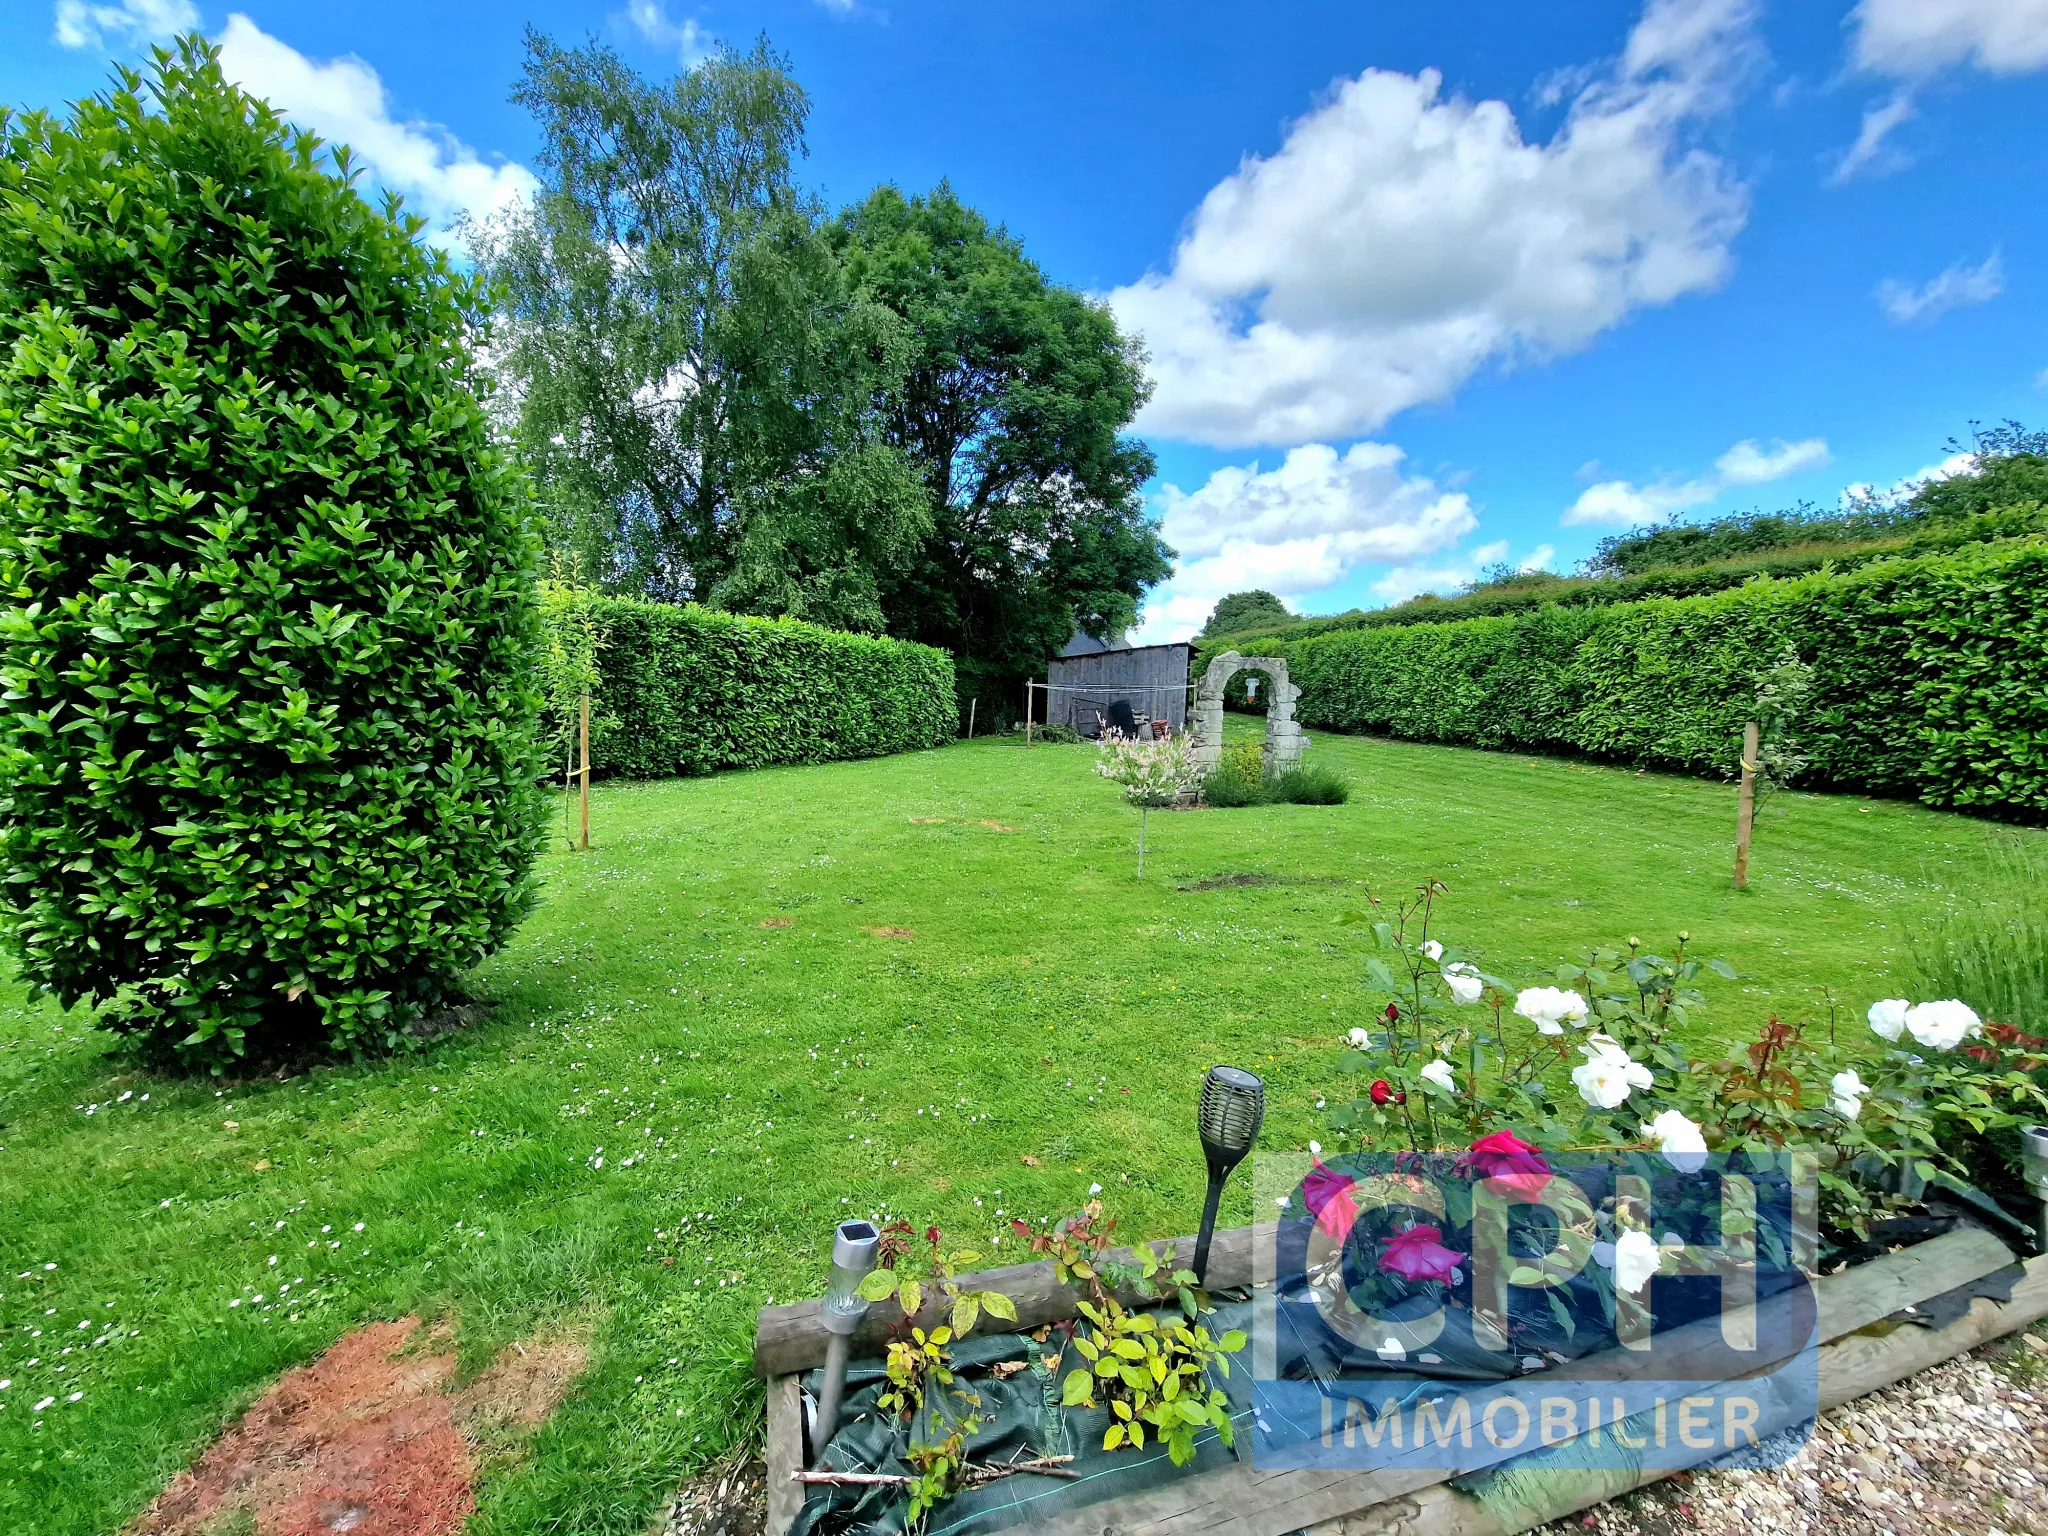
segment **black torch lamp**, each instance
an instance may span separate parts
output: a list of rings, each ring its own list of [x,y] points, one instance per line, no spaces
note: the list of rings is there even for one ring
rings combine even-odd
[[[1262,1079],[1249,1071],[1226,1065],[1215,1065],[1207,1072],[1198,1103],[1198,1130],[1208,1167],[1208,1188],[1192,1265],[1199,1283],[1205,1283],[1209,1251],[1223,1187],[1231,1171],[1250,1152],[1264,1117],[1265,1091]]]

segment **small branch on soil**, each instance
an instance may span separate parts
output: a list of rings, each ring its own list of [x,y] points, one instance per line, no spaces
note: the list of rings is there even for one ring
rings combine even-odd
[[[963,1482],[969,1486],[977,1486],[1019,1474],[1028,1474],[1073,1479],[1080,1475],[1064,1465],[1072,1460],[1072,1456],[1055,1456],[1010,1463],[990,1464],[969,1464],[962,1469]],[[907,1486],[916,1480],[906,1475],[856,1472],[820,1472],[797,1470],[791,1473],[791,1481],[807,1484],[865,1486]]]

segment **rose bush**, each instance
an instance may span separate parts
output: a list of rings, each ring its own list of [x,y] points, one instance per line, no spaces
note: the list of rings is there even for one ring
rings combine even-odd
[[[1336,1066],[1368,1084],[1358,1094],[1326,1093],[1332,1128],[1360,1150],[1453,1154],[1482,1174],[1529,1174],[1543,1166],[1541,1148],[1655,1152],[1680,1172],[1700,1169],[1709,1153],[1811,1146],[1818,1160],[1823,1224],[1839,1238],[1861,1238],[1877,1217],[1920,1199],[1929,1185],[1943,1181],[1996,1192],[2014,1189],[2017,1128],[2048,1116],[2048,1041],[1984,1019],[1962,999],[1879,999],[1868,1006],[1869,1037],[1841,1040],[1833,1017],[1824,1028],[1770,1017],[1738,1055],[1695,1062],[1684,1047],[1684,1031],[1706,1008],[1701,984],[1710,974],[1735,979],[1725,962],[1695,957],[1683,932],[1668,957],[1650,952],[1633,936],[1623,946],[1590,948],[1543,985],[1516,987],[1442,933],[1438,910],[1447,888],[1432,881],[1390,905],[1375,897],[1344,921],[1369,930],[1375,944],[1364,963],[1374,1027],[1351,1027]]]

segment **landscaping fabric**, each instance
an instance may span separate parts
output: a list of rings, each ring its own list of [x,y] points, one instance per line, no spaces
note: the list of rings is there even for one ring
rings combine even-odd
[[[925,1528],[929,1536],[1005,1529],[1250,1459],[1251,1391],[1249,1351],[1234,1355],[1229,1373],[1214,1380],[1229,1396],[1235,1446],[1226,1447],[1212,1428],[1197,1433],[1193,1460],[1177,1468],[1161,1445],[1103,1451],[1102,1440],[1111,1418],[1107,1409],[1060,1410],[1058,1397],[1067,1366],[1048,1370],[1036,1363],[1004,1379],[990,1374],[991,1367],[1020,1359],[1038,1362],[1061,1348],[1057,1331],[1043,1344],[1022,1333],[972,1335],[952,1347],[953,1365],[960,1384],[980,1397],[981,1428],[966,1442],[970,1461],[984,1464],[1068,1454],[1075,1479],[1019,1474],[957,1495],[931,1510]],[[911,1474],[901,1455],[907,1440],[904,1428],[874,1407],[886,1381],[880,1358],[849,1362],[840,1424],[817,1470]],[[894,1536],[904,1530],[907,1495],[899,1487],[812,1486],[791,1536]],[[1250,1301],[1225,1302],[1203,1321],[1213,1334],[1250,1327]],[[815,1398],[823,1373],[814,1370],[804,1384]]]

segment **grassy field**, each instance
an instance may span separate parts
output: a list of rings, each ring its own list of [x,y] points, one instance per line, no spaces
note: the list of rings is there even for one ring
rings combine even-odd
[[[597,1341],[589,1375],[535,1440],[488,1471],[475,1528],[492,1532],[634,1532],[684,1474],[758,1431],[748,1357],[754,1308],[818,1291],[830,1225],[848,1214],[900,1213],[984,1241],[1011,1215],[1066,1211],[1097,1181],[1130,1235],[1189,1231],[1203,1173],[1190,1122],[1198,1075],[1219,1058],[1258,1068],[1273,1088],[1268,1143],[1305,1143],[1339,1032],[1359,1019],[1361,933],[1336,922],[1364,893],[1437,875],[1451,887],[1448,927],[1498,973],[1538,980],[1581,944],[1692,930],[1699,952],[1731,959],[1746,979],[1715,985],[1709,1032],[1733,1040],[1774,1010],[1816,1016],[1825,986],[1856,1012],[1885,990],[1905,926],[1964,882],[1998,828],[1895,803],[1783,794],[1764,815],[1750,891],[1729,890],[1732,788],[1566,761],[1321,737],[1313,756],[1353,776],[1351,804],[1154,815],[1146,880],[1134,879],[1136,821],[1081,749],[992,740],[872,762],[598,789],[596,850],[548,857],[545,903],[476,985],[501,1005],[491,1022],[404,1060],[224,1086],[137,1074],[81,1016],[14,1005],[0,1010],[0,1532],[113,1532],[271,1378],[360,1322],[414,1310],[451,1319],[471,1366],[541,1326],[579,1324]]]

